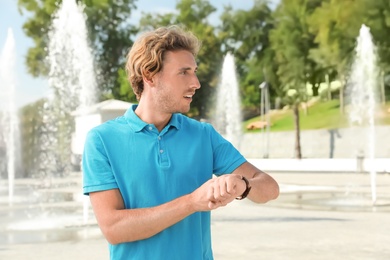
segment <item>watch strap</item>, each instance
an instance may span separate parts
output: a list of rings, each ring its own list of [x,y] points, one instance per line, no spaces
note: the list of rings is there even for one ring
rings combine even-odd
[[[241,200],[245,199],[248,195],[251,189],[251,187],[249,182],[247,178],[243,176],[241,176],[241,180],[243,180],[245,182],[246,186],[246,188],[242,195],[236,198],[237,200]]]

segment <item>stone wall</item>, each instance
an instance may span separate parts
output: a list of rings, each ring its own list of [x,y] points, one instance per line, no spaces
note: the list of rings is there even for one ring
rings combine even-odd
[[[303,158],[357,158],[359,147],[363,150],[364,156],[368,157],[368,144],[367,137],[369,130],[368,128],[358,128],[356,129],[346,128],[328,130],[326,129],[301,131],[301,145]],[[269,158],[294,158],[295,134],[294,130],[287,132],[271,132],[269,135]],[[266,151],[266,134],[260,133],[248,133],[243,135],[239,148],[242,154],[248,158],[263,158]],[[376,126],[375,131],[375,158],[390,158],[390,126]]]

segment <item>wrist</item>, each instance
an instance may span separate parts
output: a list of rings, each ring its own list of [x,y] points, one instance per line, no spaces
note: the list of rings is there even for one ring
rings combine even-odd
[[[194,197],[192,193],[191,193],[184,196],[186,203],[185,201],[185,205],[187,205],[187,209],[190,214],[195,213],[195,212],[200,211],[198,204],[197,202],[196,204],[196,199]]]
[[[241,181],[242,179],[245,183],[246,187],[244,191],[241,196],[240,196],[235,199],[240,200],[245,199],[248,195],[251,189],[251,186],[248,179],[246,177],[242,176],[241,177]]]

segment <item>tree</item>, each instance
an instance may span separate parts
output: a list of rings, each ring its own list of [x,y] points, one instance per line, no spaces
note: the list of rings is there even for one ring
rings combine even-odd
[[[340,93],[340,108],[342,113],[344,108],[344,90],[347,79],[353,51],[360,26],[363,22],[363,8],[361,0],[347,0],[343,1],[331,0],[323,1],[321,6],[316,9],[309,20],[310,31],[316,35],[315,41],[319,46],[310,50],[310,57],[327,70],[328,74],[333,74],[337,73],[338,78],[341,82]]]
[[[132,45],[131,36],[137,33],[136,27],[128,23],[128,18],[130,17],[132,9],[136,8],[133,0],[77,0],[85,5],[84,10],[88,18],[87,23],[89,30],[89,36],[94,52],[95,59],[98,64],[99,69],[98,77],[101,90],[112,94],[115,98],[120,97],[120,90],[117,84],[119,68],[123,67],[125,57],[128,48]],[[21,13],[26,11],[32,14],[23,26],[26,35],[32,38],[34,42],[34,46],[29,49],[26,58],[26,62],[29,73],[37,78],[38,76],[45,77],[48,73],[48,68],[45,59],[47,55],[48,37],[48,33],[50,29],[52,15],[56,11],[62,0],[18,0],[18,6]]]
[[[117,94],[119,97],[119,99],[124,101],[136,103],[138,102],[136,96],[131,87],[131,85],[128,79],[126,71],[122,68],[121,67],[118,71],[118,76],[117,83],[119,87],[117,93]],[[112,94],[108,95],[112,97]]]
[[[296,0],[283,0],[275,12],[275,27],[270,33],[271,45],[276,54],[275,58],[278,64],[278,69],[277,73],[284,89],[284,99],[286,103],[292,106],[294,117],[296,135],[295,148],[295,155],[297,159],[302,159],[300,138],[299,107],[300,103],[307,100],[307,93],[306,84],[310,79],[310,75],[315,74],[315,62],[309,56],[309,50],[314,47],[314,35],[309,32],[308,19],[311,14],[320,3],[322,1]]]
[[[89,43],[94,46],[94,55],[99,64],[97,74],[100,80],[100,86],[105,93],[109,92],[112,96],[116,97],[120,95],[118,86],[115,86],[127,49],[131,45],[130,34],[134,30],[132,26],[128,26],[126,21],[133,5],[133,1],[107,0],[83,0],[83,15],[78,12],[78,18],[82,20],[84,14],[87,14],[86,25],[79,21],[79,25],[83,34],[80,38],[72,24],[69,22],[67,14],[68,8],[76,7],[75,3],[67,0],[57,2],[53,0],[41,1],[35,0],[31,1],[19,0],[19,8],[29,11],[33,14],[23,26],[28,36],[32,37],[36,45],[28,51],[27,64],[31,73],[36,76],[49,76],[49,82],[52,92],[52,98],[45,100],[42,105],[37,107],[34,120],[38,128],[33,129],[37,135],[33,141],[35,151],[31,150],[34,157],[32,161],[35,167],[30,168],[30,174],[43,177],[58,175],[65,175],[70,172],[71,148],[72,134],[74,130],[74,119],[71,113],[82,105],[89,106],[95,93],[80,94],[86,87],[95,85],[95,78],[89,77],[95,66],[82,61],[91,61],[91,57],[86,55],[89,48],[88,44],[81,46],[85,41],[85,26],[89,27]],[[57,10],[64,15],[58,16]],[[26,150],[25,156],[29,157]],[[83,97],[82,101],[79,97]]]
[[[39,109],[43,107],[44,100],[40,100],[32,104],[27,105],[20,110],[21,139],[22,157],[23,166],[25,169],[29,169],[29,173],[36,171],[36,156],[39,152],[38,142],[39,130],[42,124],[42,118],[39,113]],[[30,173],[28,177],[32,177]]]
[[[373,39],[378,50],[377,50],[380,68],[382,72],[381,85],[381,94],[383,104],[386,100],[385,96],[385,80],[384,78],[390,74],[390,40],[388,36],[388,32],[390,31],[390,2],[385,0],[379,0],[375,1],[363,0],[364,2],[363,9],[365,13],[364,18],[366,24],[370,29]]]
[[[269,32],[273,27],[273,22],[272,11],[264,0],[256,0],[253,7],[249,10],[233,10],[231,6],[226,6],[221,17],[222,23],[219,29],[224,51],[234,53],[237,63],[237,69],[240,76],[240,83],[243,99],[243,105],[246,110],[254,110],[258,112],[260,100],[259,89],[259,84],[266,80],[271,86],[271,96],[280,95],[278,87],[279,83],[276,74],[276,64],[273,59],[274,53],[270,47],[269,36]]]

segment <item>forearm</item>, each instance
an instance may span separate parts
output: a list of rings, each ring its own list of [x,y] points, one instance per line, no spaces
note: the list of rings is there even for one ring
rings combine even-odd
[[[279,185],[271,176],[264,172],[260,170],[249,162],[245,162],[232,173],[243,176],[247,178],[251,186],[251,189],[247,197],[252,201],[258,203],[264,203],[271,200],[276,199],[279,195]],[[244,192],[245,188],[239,192]]]
[[[148,238],[173,225],[191,214],[195,212],[190,201],[190,195],[186,195],[156,207],[133,209],[124,209],[121,203],[114,204],[114,207],[108,209],[106,208],[100,207],[99,203],[105,199],[103,198],[95,198],[91,200],[98,223],[105,237],[110,244],[115,244],[140,240]]]
[[[279,194],[279,187],[276,181],[267,174],[263,172],[259,171],[255,172],[253,177],[249,179],[248,179],[251,186],[252,187],[250,193],[248,194],[248,198],[254,202],[259,203],[265,203],[271,200],[273,200],[277,198]]]
[[[161,205],[151,208],[118,210],[115,212],[117,221],[114,222],[111,228],[114,237],[118,239],[117,243],[134,241],[148,238],[175,224],[191,214],[194,213],[188,200],[187,195]]]

